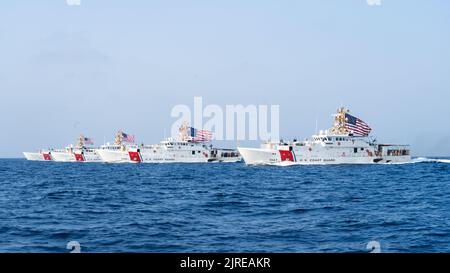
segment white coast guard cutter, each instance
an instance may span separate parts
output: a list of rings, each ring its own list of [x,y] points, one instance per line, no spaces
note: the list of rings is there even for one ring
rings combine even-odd
[[[68,162],[101,162],[101,158],[97,153],[95,148],[87,146],[85,145],[93,145],[92,139],[84,137],[83,135],[79,135],[78,142],[76,146],[70,145],[63,149],[55,149],[41,150],[35,153],[25,152],[23,154],[27,160],[40,161],[45,161]]]
[[[349,114],[349,110],[344,108],[340,108],[335,116],[334,126],[329,130],[321,131],[310,139],[299,141],[296,140],[287,142],[282,141],[276,142],[268,142],[261,144],[261,148],[247,148],[239,147],[238,149],[246,164],[290,165],[297,164],[309,165],[314,164],[363,164],[384,163],[407,162],[411,160],[410,149],[408,145],[379,144],[369,136],[371,129],[364,121]]]
[[[212,138],[212,132],[205,130],[198,130],[190,126],[185,121],[179,129],[179,135],[174,138],[167,138],[163,140],[158,144],[133,146],[128,148],[129,157],[132,162],[151,163],[186,163],[221,162],[237,162],[243,160],[237,150],[231,149],[214,148],[211,144],[207,144]]]
[[[100,157],[103,162],[108,163],[136,163],[135,156],[136,156],[130,149],[136,146],[134,143],[134,136],[125,133],[120,129],[115,136],[114,144],[106,144],[101,146],[96,152]]]
[[[76,146],[73,150],[75,161],[80,162],[102,162],[102,160],[100,156],[97,151],[97,150],[98,149],[88,145],[93,145],[94,143],[92,139],[90,138],[84,137],[84,135],[80,135],[78,139],[78,142]]]
[[[52,155],[50,150],[40,150],[37,152],[23,152],[24,157],[28,160],[33,161],[53,161]]]
[[[51,149],[51,155],[54,161],[59,162],[101,162],[101,158],[97,153],[95,148],[85,145],[92,145],[93,143],[92,139],[84,137],[82,133],[78,138],[76,146],[70,145],[63,149]]]

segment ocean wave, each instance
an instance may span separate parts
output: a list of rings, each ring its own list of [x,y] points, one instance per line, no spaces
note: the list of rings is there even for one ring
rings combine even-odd
[[[408,164],[427,163],[450,163],[450,159],[435,158],[417,157],[419,158],[414,158],[410,161],[406,162],[402,162],[384,163],[386,164],[397,165]]]
[[[415,157],[411,162],[420,164],[393,166],[383,164],[371,166],[336,166],[274,167],[246,167],[242,164],[225,164],[215,167],[207,164],[183,165],[168,164],[136,166],[97,164],[87,171],[85,166],[71,168],[49,163],[36,172],[36,163],[16,160],[0,159],[0,165],[12,170],[2,174],[0,197],[0,252],[69,252],[65,245],[72,240],[81,242],[81,252],[230,252],[242,250],[253,252],[350,252],[365,251],[369,240],[380,240],[382,252],[450,252],[446,213],[450,210],[450,203],[445,201],[450,191],[449,157]],[[193,179],[182,179],[190,175]]]

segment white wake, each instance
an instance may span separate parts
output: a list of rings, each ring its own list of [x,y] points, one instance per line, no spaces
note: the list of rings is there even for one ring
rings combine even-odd
[[[380,164],[395,165],[409,164],[424,163],[450,163],[450,159],[431,158],[421,157],[417,157],[419,158],[414,158],[410,161],[404,162],[398,162],[382,163]]]
[[[411,163],[421,163],[425,162],[438,163],[450,163],[450,159],[446,159],[432,158],[419,157],[411,160]]]

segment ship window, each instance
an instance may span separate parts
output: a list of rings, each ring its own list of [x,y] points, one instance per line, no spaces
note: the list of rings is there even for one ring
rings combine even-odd
[[[365,149],[362,147],[361,150],[362,151]]]
[[[354,148],[354,153],[357,153],[358,151],[358,149],[356,148]]]
[[[192,155],[195,155],[195,151],[192,151]]]

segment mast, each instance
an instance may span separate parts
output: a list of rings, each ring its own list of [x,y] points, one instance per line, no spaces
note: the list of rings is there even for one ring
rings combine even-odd
[[[84,146],[84,135],[82,134],[81,133],[78,139],[77,146],[79,148],[83,148]]]
[[[186,121],[184,121],[180,127],[179,130],[179,139],[182,141],[188,141],[190,137],[190,132],[187,132],[190,130],[189,123]]]
[[[313,133],[317,134],[318,132],[318,119],[316,115],[315,126],[315,132]]]
[[[122,145],[123,134],[122,130],[119,130],[116,135],[115,137],[114,144],[117,145]]]
[[[346,123],[346,113],[349,113],[349,110],[344,107],[339,107],[341,108],[337,109],[337,114],[333,115],[335,116],[334,123],[333,127],[331,128],[331,132],[336,135],[348,135],[349,133],[345,125]]]

